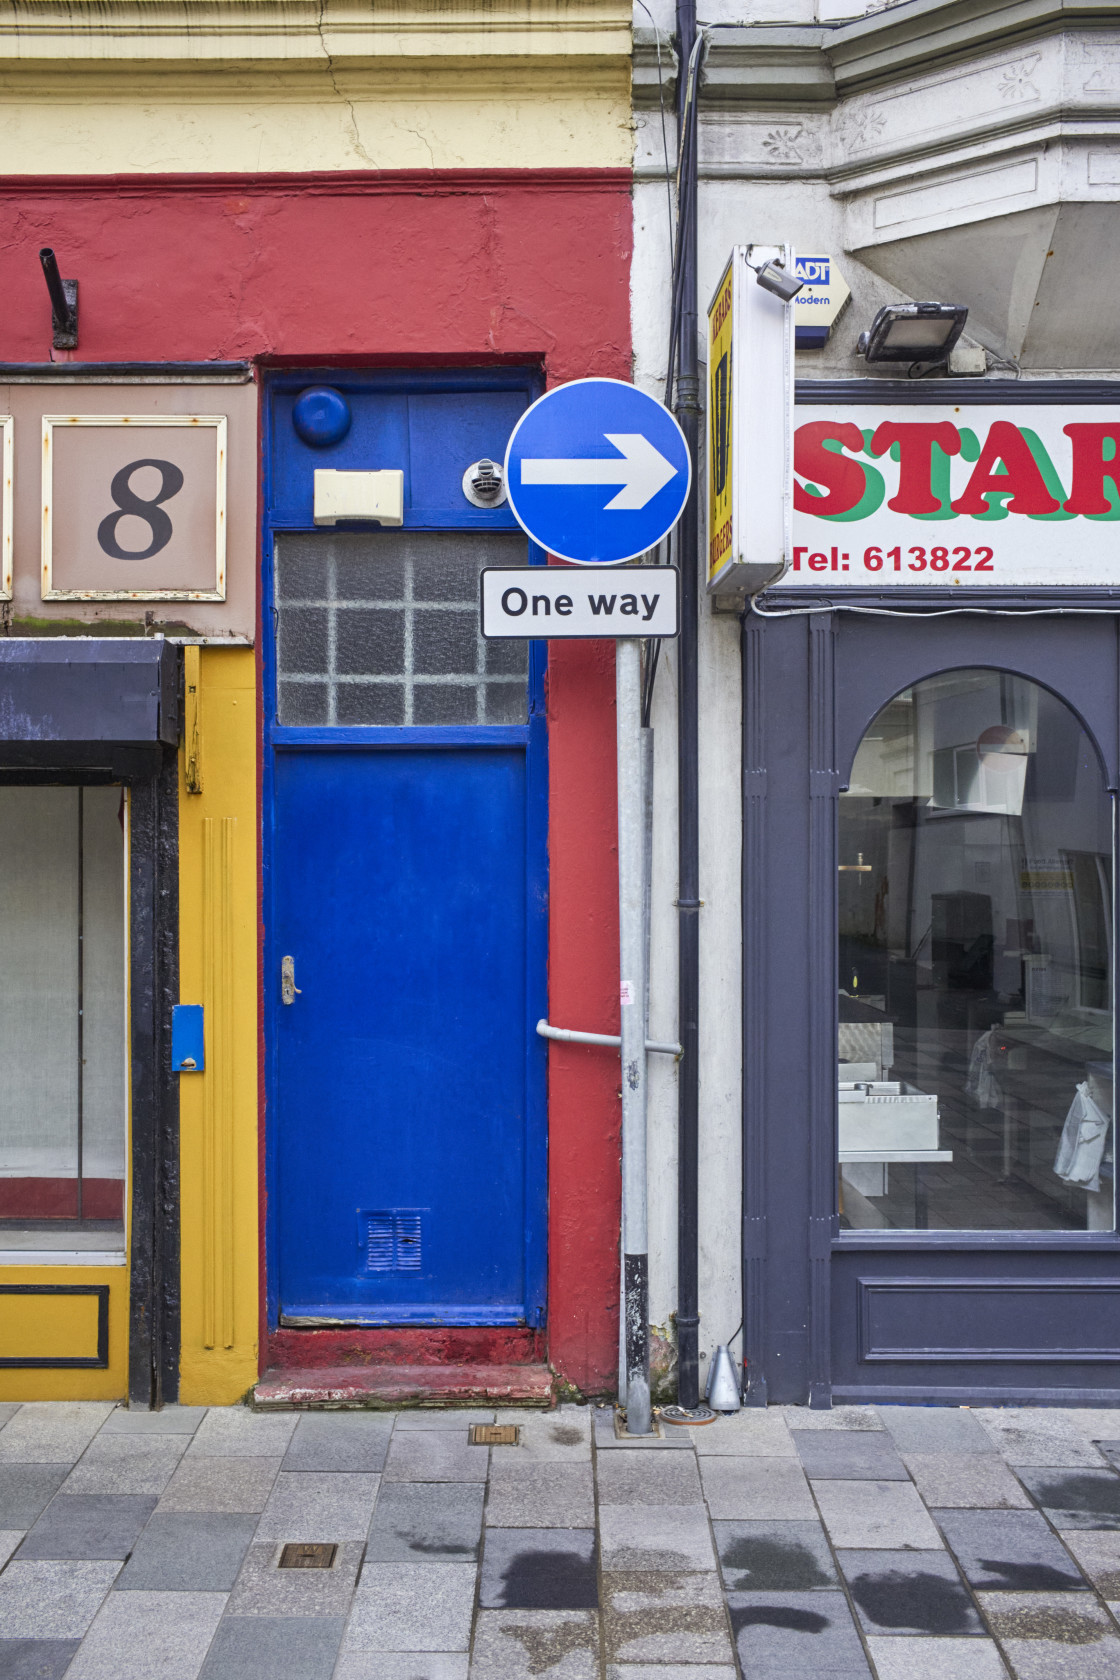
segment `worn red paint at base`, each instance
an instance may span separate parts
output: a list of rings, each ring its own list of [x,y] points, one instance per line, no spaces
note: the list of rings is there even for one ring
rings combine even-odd
[[[521,1405],[550,1406],[554,1399],[553,1376],[546,1365],[432,1365],[375,1367],[360,1371],[350,1367],[295,1372],[280,1370],[267,1370],[254,1389],[253,1399],[255,1407],[287,1409],[293,1406],[375,1408],[380,1407],[470,1405]]]
[[[629,171],[495,171],[332,175],[9,179],[0,183],[1,360],[33,363],[51,360],[49,305],[37,256],[40,246],[54,246],[64,274],[80,279],[80,362],[254,359],[313,364],[445,365],[536,364],[550,383],[591,375],[629,378],[631,213]],[[617,1031],[618,983],[613,661],[609,644],[556,645],[550,661],[550,1017],[559,1024]],[[610,1051],[555,1045],[550,1047],[550,1238],[548,1356],[560,1378],[591,1394],[614,1387],[617,1359],[619,1168],[618,1062]]]
[[[309,1370],[333,1367],[367,1367],[391,1365],[505,1365],[541,1363],[546,1357],[545,1333],[517,1327],[443,1327],[427,1328],[379,1327],[366,1329],[276,1329],[269,1334],[267,1365],[278,1369]]]

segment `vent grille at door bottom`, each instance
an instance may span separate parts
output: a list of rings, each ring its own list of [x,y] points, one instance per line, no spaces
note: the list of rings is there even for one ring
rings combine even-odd
[[[359,1214],[359,1243],[364,1252],[365,1269],[372,1273],[419,1274],[422,1269],[421,1214],[415,1210],[389,1210],[364,1211]]]

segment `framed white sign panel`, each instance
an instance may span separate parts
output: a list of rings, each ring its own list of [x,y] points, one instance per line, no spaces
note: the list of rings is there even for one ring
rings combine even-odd
[[[43,415],[42,598],[46,600],[224,601],[226,590],[226,417],[209,415],[91,415]]]
[[[795,413],[793,548],[781,588],[878,589],[936,585],[959,588],[1120,587],[1120,404],[1048,401],[1041,381],[1038,401],[899,404],[860,402],[825,407],[801,403]]]
[[[0,415],[0,600],[11,600],[13,587],[13,466],[14,446],[14,421],[12,416]]]

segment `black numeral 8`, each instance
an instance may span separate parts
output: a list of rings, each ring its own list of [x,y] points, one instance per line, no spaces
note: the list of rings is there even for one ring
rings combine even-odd
[[[164,460],[146,458],[132,462],[118,471],[111,480],[110,493],[117,508],[100,522],[97,533],[99,545],[110,557],[121,560],[145,560],[159,553],[171,540],[173,529],[171,520],[160,504],[175,496],[184,486],[184,474],[175,464]],[[141,551],[130,551],[121,547],[117,539],[118,522],[124,515],[133,515],[145,521],[151,529],[150,545]],[[159,494],[149,499],[140,498],[130,487],[131,476],[144,466],[159,469],[162,481]]]

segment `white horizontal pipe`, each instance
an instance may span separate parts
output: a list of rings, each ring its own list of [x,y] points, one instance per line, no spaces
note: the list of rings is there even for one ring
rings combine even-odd
[[[600,1034],[556,1027],[543,1019],[537,1022],[536,1031],[542,1037],[559,1041],[609,1046],[617,1048],[621,1048],[621,1036]],[[646,1051],[669,1054],[679,1058],[683,1054],[680,1043],[663,1043],[646,1040],[645,1045]]]

